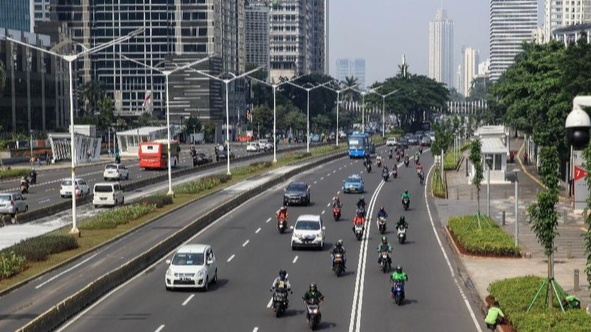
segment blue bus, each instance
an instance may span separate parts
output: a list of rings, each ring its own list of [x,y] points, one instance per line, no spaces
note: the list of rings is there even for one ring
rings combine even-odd
[[[370,136],[368,134],[356,133],[352,133],[348,138],[349,158],[364,158],[369,155],[373,152],[374,146]]]

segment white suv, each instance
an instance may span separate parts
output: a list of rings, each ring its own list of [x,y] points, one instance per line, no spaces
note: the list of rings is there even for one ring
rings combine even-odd
[[[80,178],[75,178],[75,188],[72,188],[72,183],[71,179],[63,179],[61,183],[60,192],[60,196],[63,198],[68,197],[72,197],[72,192],[75,191],[75,195],[79,197],[85,197],[90,193],[90,189],[88,185],[84,179]]]
[[[110,180],[121,180],[123,179],[128,180],[129,178],[129,171],[128,169],[125,165],[121,164],[107,164],[105,167],[103,174],[103,177],[105,181]]]
[[[119,204],[124,205],[124,195],[123,190],[118,182],[114,183],[110,183],[97,183],[94,185],[93,196],[93,204],[95,208],[99,206],[115,206]]]
[[[179,248],[172,258],[172,260],[165,260],[169,266],[165,275],[165,289],[170,290],[177,288],[201,288],[205,291],[207,291],[210,283],[215,284],[217,281],[217,262],[211,246],[203,244],[188,244]]]
[[[392,137],[389,137],[386,142],[386,145],[389,146],[394,146],[398,143],[397,142],[396,138]]]
[[[300,215],[296,221],[295,226],[291,226],[292,232],[291,245],[292,251],[299,247],[316,247],[321,250],[324,246],[325,236],[325,228],[322,220],[319,215]]]

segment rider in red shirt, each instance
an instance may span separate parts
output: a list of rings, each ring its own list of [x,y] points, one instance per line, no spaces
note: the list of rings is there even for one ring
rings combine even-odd
[[[284,219],[286,222],[288,218],[287,206],[286,208],[286,206],[282,206],[276,213],[277,220]]]

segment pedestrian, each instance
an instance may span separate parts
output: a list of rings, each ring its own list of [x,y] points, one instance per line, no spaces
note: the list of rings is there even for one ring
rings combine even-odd
[[[505,315],[504,314],[500,308],[499,309],[500,306],[498,301],[494,301],[493,305],[489,309],[486,318],[485,317],[485,322],[488,328],[492,330],[496,330],[497,325],[502,323],[504,320]]]
[[[526,150],[524,153],[524,163],[527,164],[528,164],[528,154]]]

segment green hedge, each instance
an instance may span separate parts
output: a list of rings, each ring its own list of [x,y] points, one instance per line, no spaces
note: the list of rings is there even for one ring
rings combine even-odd
[[[526,313],[527,309],[534,298],[544,279],[536,276],[525,276],[521,277],[500,280],[490,284],[488,288],[489,293],[500,303],[501,308],[508,317],[516,331],[521,332],[544,332],[548,331],[557,332],[582,332],[591,330],[591,317],[583,310],[569,310],[563,314],[555,297],[554,300],[554,309],[548,310],[545,302],[544,291],[540,294],[530,312]],[[558,292],[563,296],[564,292],[559,285]]]
[[[256,162],[252,163],[248,166],[236,167],[236,168],[232,170],[232,175],[241,176],[246,175],[250,175],[260,170],[265,169],[272,167],[272,162],[268,161],[264,162]]]
[[[0,173],[0,178],[3,179],[27,176],[31,173],[31,169],[27,168],[14,168],[16,169],[11,169],[1,170]]]
[[[436,197],[442,198],[446,198],[446,191],[444,183],[441,181],[440,172],[441,174],[440,168],[436,167],[435,166],[434,171],[434,172],[431,178],[431,183],[433,195]]]
[[[81,224],[80,229],[108,229],[115,228],[119,225],[126,224],[143,216],[152,212],[156,209],[156,205],[152,204],[132,204],[120,208],[102,212],[86,221]]]
[[[141,199],[141,202],[145,205],[154,205],[157,207],[155,208],[160,208],[164,206],[164,205],[168,205],[173,203],[173,199],[172,196],[160,194],[156,195],[150,196],[148,196]]]
[[[456,170],[461,160],[461,152],[453,151],[448,151],[444,156],[444,170]],[[455,163],[454,160],[454,154],[455,156]]]
[[[206,190],[208,190],[217,186],[221,183],[220,179],[216,177],[206,177],[201,179],[183,184],[175,189],[175,192],[182,194],[196,194]]]
[[[74,237],[67,235],[45,235],[41,236],[23,240],[6,249],[13,252],[29,261],[45,261],[49,255],[59,253],[78,248],[78,243]]]
[[[0,253],[0,280],[9,278],[19,273],[25,269],[27,263],[26,259],[22,256],[18,255],[12,251],[4,251]]]
[[[479,230],[475,214],[470,216],[449,217],[448,222],[448,226],[455,236],[459,243],[468,253],[476,255],[491,256],[516,257],[520,255],[520,248],[515,246],[512,238],[493,221],[486,216],[481,215],[481,227]]]

